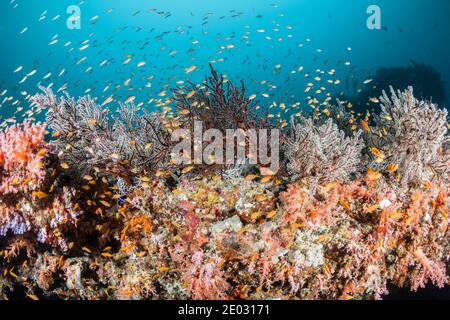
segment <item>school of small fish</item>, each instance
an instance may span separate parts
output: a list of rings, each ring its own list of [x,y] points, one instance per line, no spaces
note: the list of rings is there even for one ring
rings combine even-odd
[[[371,85],[372,79],[362,80],[355,76],[356,71],[351,62],[352,46],[343,46],[341,60],[332,61],[325,56],[326,50],[317,46],[311,37],[306,37],[300,21],[297,26],[285,23],[286,16],[280,5],[274,3],[268,8],[260,8],[268,14],[259,14],[255,11],[245,12],[235,9],[223,13],[193,11],[185,13],[185,17],[176,16],[177,26],[170,28],[155,27],[172,25],[176,15],[170,11],[154,8],[133,9],[128,12],[114,8],[95,9],[96,14],[90,17],[70,17],[83,23],[81,30],[57,33],[50,31],[61,27],[64,22],[65,7],[58,12],[49,9],[35,14],[40,29],[43,24],[48,34],[37,34],[32,25],[20,26],[17,32],[17,41],[28,42],[33,36],[41,54],[36,56],[34,61],[18,61],[10,76],[18,80],[14,86],[6,86],[5,81],[0,82],[0,92],[1,128],[27,118],[31,120],[39,119],[40,109],[28,106],[30,97],[38,91],[40,86],[48,87],[57,92],[69,91],[73,94],[95,96],[103,106],[116,101],[134,103],[140,107],[155,110],[167,110],[172,102],[170,89],[181,88],[188,82],[200,83],[209,63],[214,64],[223,74],[244,79],[251,85],[249,99],[257,99],[269,107],[271,117],[282,123],[290,116],[307,111],[326,114],[335,97],[341,96],[351,84],[356,92],[362,87]],[[108,31],[104,31],[104,26],[120,15],[122,21],[142,21],[142,24],[117,24]],[[22,9],[17,0],[9,0],[13,11]],[[258,24],[252,26],[245,23],[249,17],[256,17]],[[77,3],[82,13],[88,5],[84,0]],[[325,68],[317,68],[319,60]],[[233,22],[233,28],[228,26],[229,20]],[[238,74],[233,70],[237,65],[239,70]],[[369,102],[374,103],[376,98],[372,98]],[[220,26],[220,32],[215,31]]]

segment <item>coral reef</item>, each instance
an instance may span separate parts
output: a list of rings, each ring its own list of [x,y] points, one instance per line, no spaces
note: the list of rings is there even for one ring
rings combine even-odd
[[[0,297],[6,299],[25,291],[23,298],[106,299],[382,299],[391,284],[416,290],[430,283],[441,288],[449,283],[450,236],[449,143],[446,111],[430,103],[414,98],[412,89],[381,96],[382,112],[372,119],[345,113],[341,105],[332,110],[328,119],[302,117],[283,133],[282,157],[285,167],[279,174],[237,170],[224,175],[202,169],[195,174],[180,174],[183,170],[167,160],[170,131],[177,127],[189,129],[195,117],[221,129],[238,128],[249,119],[250,100],[246,100],[243,88],[225,87],[223,78],[213,71],[205,87],[191,87],[193,93],[176,98],[180,115],[139,114],[135,106],[121,105],[118,117],[89,98],[56,98],[50,90],[35,97],[33,102],[48,108],[47,125],[26,123],[9,127],[0,133]],[[217,109],[212,113],[195,109],[181,113],[195,101]],[[246,123],[254,127],[265,126],[264,120]]]

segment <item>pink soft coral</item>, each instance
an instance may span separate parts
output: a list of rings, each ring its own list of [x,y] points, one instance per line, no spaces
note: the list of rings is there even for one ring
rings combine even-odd
[[[75,193],[73,188],[63,187],[58,184],[55,164],[55,157],[51,151],[51,147],[44,139],[46,131],[45,124],[31,124],[25,121],[23,124],[11,126],[0,134],[0,236],[5,236],[9,233],[14,236],[18,236],[33,232],[38,242],[52,245],[67,250],[67,244],[63,233],[74,227],[80,214],[80,210],[73,201]]]
[[[44,160],[49,148],[47,144],[44,140],[45,132],[45,125],[24,122],[22,125],[15,125],[8,128],[4,132],[0,133],[0,193],[5,194],[28,190],[28,187],[38,184],[42,181],[45,175],[44,164]]]
[[[340,216],[343,210],[352,211],[355,205],[362,200],[369,202],[375,195],[359,181],[355,181],[347,184],[344,184],[335,182],[317,186],[314,195],[311,195],[310,190],[300,184],[291,184],[285,192],[280,193],[280,197],[284,210],[282,222],[287,224],[300,223],[305,225],[317,223],[325,223],[330,224],[335,218]]]

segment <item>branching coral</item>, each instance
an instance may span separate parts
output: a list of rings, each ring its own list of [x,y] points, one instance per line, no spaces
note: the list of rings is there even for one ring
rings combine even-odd
[[[344,132],[339,130],[332,120],[328,119],[325,124],[318,126],[315,125],[313,120],[309,118],[302,118],[299,124],[292,123],[292,130],[286,139],[284,147],[284,153],[287,163],[287,170],[289,174],[299,178],[306,178],[314,185],[325,182],[347,180],[351,175],[357,171],[361,160],[361,152],[363,145],[360,133],[356,133],[354,137],[346,137]]]

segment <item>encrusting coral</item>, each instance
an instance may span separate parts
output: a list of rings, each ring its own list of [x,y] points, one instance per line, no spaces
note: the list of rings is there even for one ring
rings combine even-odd
[[[361,130],[355,130],[356,116],[343,117],[352,120],[346,128],[343,120],[338,127],[330,118],[324,121],[303,117],[284,132],[282,155],[286,167],[276,176],[260,176],[254,173],[228,176],[212,171],[184,174],[172,164],[165,163],[166,120],[151,114],[138,115],[133,107],[122,106],[120,119],[112,117],[90,98],[57,98],[48,90],[33,101],[49,108],[47,124],[51,141],[45,142],[46,125],[25,123],[8,127],[0,137],[0,298],[10,298],[18,287],[26,289],[27,298],[99,299],[382,299],[391,284],[416,290],[430,283],[440,287],[447,285],[450,254],[449,214],[450,206],[447,112],[430,103],[415,100],[410,90],[382,97],[382,112],[372,122],[368,119],[361,120]],[[221,89],[223,84],[213,86],[220,77],[215,74],[206,88],[192,87],[194,100],[215,104],[214,96],[208,96],[206,92]],[[190,125],[185,113],[170,118],[169,122]],[[233,88],[230,101],[242,101],[243,97]],[[230,114],[231,126],[238,126],[241,118]],[[185,97],[178,101],[180,109],[189,105]]]

